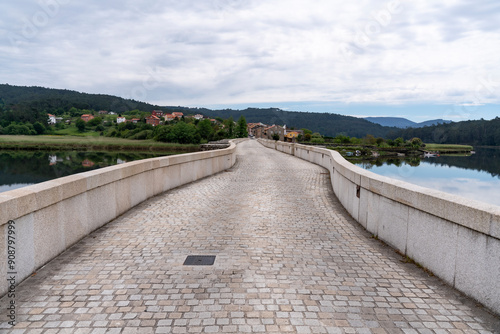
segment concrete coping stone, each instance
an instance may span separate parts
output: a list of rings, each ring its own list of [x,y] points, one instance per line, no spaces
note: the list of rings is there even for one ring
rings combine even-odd
[[[500,206],[465,198],[461,196],[447,193],[379,175],[350,163],[337,152],[332,150],[310,146],[283,142],[282,145],[295,145],[296,148],[329,155],[333,160],[333,168],[344,177],[362,188],[373,193],[416,209],[447,220],[476,231],[500,239]]]
[[[5,192],[0,194],[0,226],[7,224],[9,219],[15,219],[57,203],[85,192],[117,181],[123,179],[155,169],[232,154],[240,140],[231,140],[228,148],[220,150],[197,152],[133,161],[118,165],[114,165],[91,171],[71,175],[16,189]]]

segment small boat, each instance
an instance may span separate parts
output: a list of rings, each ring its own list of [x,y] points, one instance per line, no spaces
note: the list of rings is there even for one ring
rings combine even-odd
[[[436,157],[439,156],[435,153],[428,152],[424,152],[424,157],[428,158],[431,157]]]

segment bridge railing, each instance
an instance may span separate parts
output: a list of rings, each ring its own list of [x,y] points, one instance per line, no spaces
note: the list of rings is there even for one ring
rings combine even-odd
[[[234,165],[236,158],[236,141],[232,142],[229,148],[217,150],[183,154],[135,161],[60,178],[10,191],[0,194],[0,297],[8,291],[7,277],[15,276],[16,283],[20,282],[49,261],[84,237],[143,201],[166,191],[227,169]]]
[[[259,139],[260,143],[267,147],[296,156],[319,165],[329,170],[334,193],[353,218],[371,233],[429,270],[452,286],[480,302],[500,315],[500,207],[449,194],[378,175],[349,163],[338,152],[323,148],[290,143]]]

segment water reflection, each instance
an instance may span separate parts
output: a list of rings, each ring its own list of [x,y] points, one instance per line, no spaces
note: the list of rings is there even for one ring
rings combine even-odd
[[[366,169],[381,175],[426,187],[500,206],[500,148],[476,148],[476,154],[469,156],[444,156],[424,158],[396,159],[378,159],[372,162],[360,162],[355,164]]]
[[[65,176],[126,162],[160,156],[169,155],[169,153],[131,152],[94,152],[62,151],[52,152],[19,150],[21,151],[0,151],[0,192],[11,190]],[[175,152],[178,154],[183,152]]]

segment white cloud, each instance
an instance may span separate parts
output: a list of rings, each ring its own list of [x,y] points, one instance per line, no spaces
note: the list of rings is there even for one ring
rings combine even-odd
[[[480,81],[492,76],[500,78],[500,70],[497,65],[500,46],[500,27],[492,22],[499,22],[500,8],[496,1],[475,1],[454,0],[435,2],[412,2],[405,0],[372,1],[290,0],[263,1],[227,0],[193,1],[100,1],[40,0],[39,4],[29,1],[3,2],[0,6],[0,48],[2,64],[0,81],[23,85],[37,85],[140,98],[161,104],[210,104],[294,101],[322,101],[379,103],[393,105],[419,102],[475,105],[500,102],[500,85],[483,85]]]

